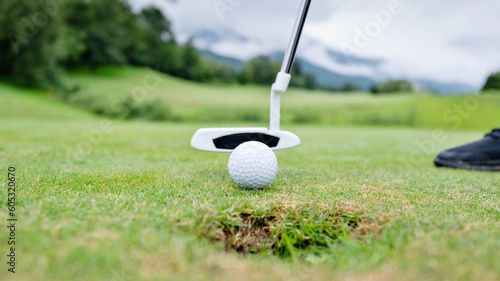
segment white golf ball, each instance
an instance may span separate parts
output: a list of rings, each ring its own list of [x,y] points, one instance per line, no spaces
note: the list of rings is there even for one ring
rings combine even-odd
[[[278,162],[273,150],[263,143],[255,141],[249,141],[240,145],[231,153],[228,164],[229,173],[233,181],[240,187],[250,189],[263,189],[267,187],[272,183],[276,176],[278,168]]]

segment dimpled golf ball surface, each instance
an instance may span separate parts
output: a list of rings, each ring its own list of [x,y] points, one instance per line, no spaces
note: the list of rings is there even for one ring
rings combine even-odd
[[[228,164],[229,173],[233,181],[240,187],[250,189],[263,189],[267,187],[272,183],[276,176],[278,167],[277,159],[273,151],[266,145],[260,142],[250,141],[242,144],[237,147],[230,156]]]

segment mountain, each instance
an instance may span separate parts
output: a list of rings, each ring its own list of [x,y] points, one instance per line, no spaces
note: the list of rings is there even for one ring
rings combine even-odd
[[[445,95],[459,94],[476,92],[478,89],[475,87],[467,84],[455,82],[448,82],[450,83],[443,82],[439,82],[427,79],[416,79],[413,84],[417,84],[417,86],[421,87],[425,90],[431,92],[439,93]]]
[[[383,65],[389,62],[382,59],[361,57],[353,55],[348,55],[333,49],[318,41],[310,38],[303,38],[297,60],[301,62],[304,72],[314,74],[319,84],[327,88],[339,88],[348,83],[355,83],[364,90],[368,90],[372,85],[393,79],[405,79],[413,82],[418,89],[444,94],[454,94],[475,92],[476,87],[460,82],[444,82],[416,77],[394,77],[385,72]],[[247,50],[261,50],[260,46],[262,42],[241,35],[229,29],[222,31],[213,31],[201,30],[194,34],[195,46],[200,50],[202,55],[215,61],[226,63],[237,71],[241,70],[244,61],[239,55]],[[271,52],[262,50],[261,54],[265,54],[278,61],[283,60],[284,51],[277,51]],[[257,52],[251,53],[256,56]]]
[[[301,63],[303,72],[312,74],[316,77],[318,84],[324,87],[329,88],[340,88],[347,83],[354,83],[358,85],[361,89],[368,90],[373,85],[377,83],[377,82],[369,77],[358,75],[346,75],[330,71],[322,67],[316,65],[300,57],[296,60]],[[275,52],[270,55],[273,60],[281,61],[284,56],[284,52]]]
[[[348,55],[335,51],[329,49],[325,49],[329,57],[334,61],[342,65],[363,65],[375,68],[380,66],[384,61],[380,59],[369,59],[356,57],[352,55]]]
[[[330,88],[339,88],[343,86],[348,83],[353,83],[357,85],[361,88],[365,90],[369,90],[369,88],[377,82],[368,77],[360,76],[350,76],[332,72],[323,68],[317,66],[299,58],[298,60],[301,64],[304,72],[313,74],[316,77],[318,84]]]
[[[243,67],[244,62],[240,60],[219,55],[216,54],[209,51],[203,50],[199,50],[200,54],[204,57],[212,60],[216,62],[225,64],[229,66],[234,70],[236,71],[240,71]]]
[[[315,65],[298,57],[297,61],[301,63],[304,72],[313,74],[316,78],[318,83],[322,86],[328,88],[339,88],[348,83],[354,83],[361,87],[362,89],[367,90],[373,85],[377,83],[376,81],[368,77],[360,76],[352,76],[336,73]],[[233,70],[239,71],[242,69],[244,62],[237,59],[219,55],[206,50],[200,50],[200,54],[204,57],[212,60],[218,63],[223,63],[229,65]],[[276,52],[268,56],[273,60],[280,61],[283,59],[284,53]]]
[[[301,58],[296,59],[302,64],[302,68],[304,72],[313,74],[316,78],[318,83],[324,87],[333,89],[341,87],[347,83],[354,83],[365,90],[369,90],[371,86],[382,82],[386,80],[375,79],[367,76],[357,75],[347,75],[334,72],[318,66],[308,61]],[[441,82],[428,79],[413,79],[412,82],[418,88],[426,91],[438,93],[446,95],[464,93],[469,93],[477,91],[475,87],[467,84],[455,82]],[[201,55],[214,61],[220,63],[224,63],[228,65],[234,70],[239,71],[242,69],[244,62],[241,60],[220,55],[214,53],[206,50],[200,50]],[[270,55],[271,58],[278,61],[282,60],[284,53],[280,52],[275,52]],[[375,60],[370,60],[366,63],[376,65],[381,62]],[[366,62],[362,59],[356,58],[351,61]]]
[[[251,39],[240,34],[236,33],[229,29],[225,29],[227,30],[222,30],[217,32],[213,30],[201,30],[193,34],[192,36],[198,43],[202,43],[208,45],[214,44],[227,41],[232,41],[242,43],[251,41]]]

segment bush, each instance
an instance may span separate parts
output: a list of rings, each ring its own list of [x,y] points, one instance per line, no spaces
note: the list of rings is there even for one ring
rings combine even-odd
[[[371,87],[370,91],[374,94],[387,93],[410,92],[414,91],[413,90],[413,88],[412,83],[406,80],[390,80],[386,82],[379,85],[375,85]]]
[[[167,121],[172,119],[172,112],[170,107],[162,101],[158,99],[150,101],[143,103],[140,107],[140,117],[141,117],[147,120],[156,121]]]
[[[484,88],[483,86],[483,91],[485,90],[500,89],[500,71],[490,75],[485,83]]]
[[[361,91],[361,89],[356,83],[352,82],[348,82],[341,86],[340,91],[345,92],[350,92]]]

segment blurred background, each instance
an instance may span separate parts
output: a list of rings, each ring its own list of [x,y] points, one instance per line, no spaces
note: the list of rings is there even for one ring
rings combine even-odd
[[[268,93],[278,71],[294,25],[300,1],[226,0],[195,1],[155,0],[2,0],[0,4],[0,91],[3,104],[13,103],[14,95],[34,93],[103,116],[114,118],[182,122],[268,122]],[[500,2],[488,0],[470,1],[415,1],[399,0],[343,1],[313,1],[292,74],[291,90],[283,100],[283,123],[288,124],[323,124],[420,127],[485,130],[498,125],[500,102],[500,19],[498,15]],[[4,118],[15,113],[14,109],[4,109]],[[25,114],[35,114],[25,108]]]

